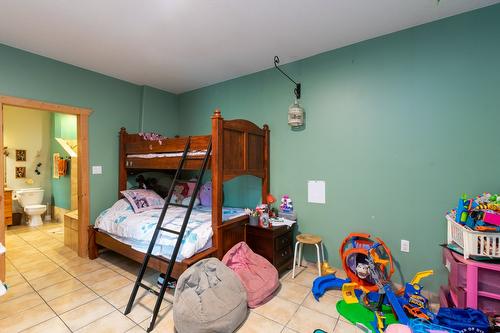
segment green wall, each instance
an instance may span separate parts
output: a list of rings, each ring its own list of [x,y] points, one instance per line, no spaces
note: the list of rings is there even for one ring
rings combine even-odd
[[[58,142],[57,142],[55,138],[61,138],[67,140],[77,140],[77,117],[74,115],[70,115],[58,113],[51,113],[52,134],[51,137],[51,156],[55,153],[59,153],[61,157],[65,157],[70,156]],[[71,210],[71,169],[68,164],[68,171],[67,175],[59,178],[52,178],[50,173],[52,188],[53,205],[57,207]],[[54,162],[52,158],[50,162]],[[52,171],[53,166],[52,164],[51,169]]]
[[[90,175],[90,194],[91,224],[99,212],[109,207],[117,199],[118,177],[118,134],[120,127],[124,126],[131,132],[137,132],[142,118],[145,131],[156,130],[155,119],[168,119],[171,115],[175,120],[178,114],[174,104],[165,102],[176,97],[172,94],[152,89],[153,93],[149,94],[150,88],[136,85],[30,53],[0,44],[0,94],[22,97],[51,102],[91,108],[93,112],[89,119],[89,165],[103,165],[103,175]],[[152,101],[148,101],[151,95]]]
[[[382,238],[387,242],[399,264],[403,278],[409,280],[416,271],[434,269],[438,276],[424,283],[435,292],[446,276],[441,264],[440,244],[446,240],[445,212],[455,206],[461,193],[478,194],[484,191],[499,192],[498,172],[500,165],[498,130],[500,122],[500,42],[500,4],[447,19],[388,35],[322,54],[285,66],[285,70],[302,83],[303,97],[301,101],[306,111],[306,130],[292,132],[287,124],[287,110],[292,101],[292,85],[275,70],[268,70],[183,94],[179,98],[179,112],[182,116],[181,129],[182,134],[209,133],[211,111],[220,106],[224,118],[246,118],[258,124],[269,123],[271,131],[271,191],[277,196],[288,193],[294,200],[299,219],[299,231],[321,235],[325,241],[330,263],[339,266],[338,247],[343,238],[351,232],[367,232]],[[307,203],[307,180],[326,180],[326,205]],[[241,196],[241,189],[230,186],[225,188],[227,201],[234,195]],[[400,239],[410,240],[411,253],[399,252]],[[247,202],[253,202],[258,192],[254,190]]]
[[[160,133],[167,136],[173,136],[178,134],[179,121],[178,119],[179,115],[177,111],[177,95],[171,94],[161,90],[145,86],[143,90],[143,102],[140,123],[140,129]],[[157,110],[166,110],[170,112],[153,112]]]

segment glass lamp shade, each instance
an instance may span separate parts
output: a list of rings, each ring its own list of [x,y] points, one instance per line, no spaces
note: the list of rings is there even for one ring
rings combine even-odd
[[[289,107],[288,114],[288,124],[292,127],[299,127],[304,125],[304,110],[299,104],[298,100],[294,100],[296,101]]]

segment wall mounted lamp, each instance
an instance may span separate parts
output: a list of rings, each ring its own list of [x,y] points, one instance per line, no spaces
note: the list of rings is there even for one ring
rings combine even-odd
[[[299,102],[301,95],[301,84],[294,80],[280,68],[278,66],[280,60],[278,56],[274,56],[274,65],[277,70],[292,82],[295,84],[294,92],[295,96],[295,100],[293,104],[289,106],[288,113],[288,124],[293,128],[300,127],[304,125],[304,109],[300,106]]]

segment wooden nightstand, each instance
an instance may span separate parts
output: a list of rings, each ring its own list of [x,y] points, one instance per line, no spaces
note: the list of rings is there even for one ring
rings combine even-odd
[[[262,228],[257,226],[253,226],[246,224],[246,242],[253,251],[265,258],[275,266],[279,273],[292,268],[293,254],[293,232],[295,227],[295,223],[291,228],[284,226],[269,228]]]

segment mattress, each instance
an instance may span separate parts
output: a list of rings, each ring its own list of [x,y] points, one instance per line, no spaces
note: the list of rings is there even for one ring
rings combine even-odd
[[[160,153],[140,154],[129,154],[128,153],[127,158],[138,158],[149,159],[155,158],[176,157],[181,157],[183,154],[183,152],[177,152],[175,153]],[[187,156],[203,156],[206,154],[206,150],[195,150],[188,152]]]
[[[135,250],[146,253],[161,212],[159,208],[135,214],[127,199],[120,199],[111,207],[102,212],[96,219],[95,226],[112,237],[130,246]],[[181,261],[210,247],[213,233],[211,219],[211,207],[199,206],[193,209],[176,260]],[[170,258],[177,239],[177,235],[161,231],[153,250],[153,254]],[[185,214],[186,208],[170,206],[164,219],[162,226],[176,231],[180,230]],[[244,208],[225,208],[223,210],[223,221],[244,215]]]

